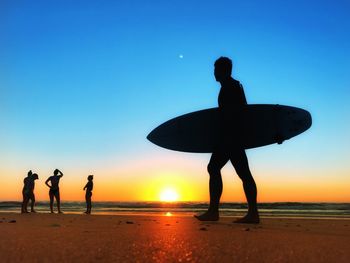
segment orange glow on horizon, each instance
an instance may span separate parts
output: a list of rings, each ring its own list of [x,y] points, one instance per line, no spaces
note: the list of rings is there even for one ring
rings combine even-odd
[[[114,170],[109,168],[95,173],[92,201],[120,201],[124,202],[143,201],[169,201],[173,202],[196,201],[209,201],[208,176],[205,169],[183,169],[158,165],[158,170],[148,168],[156,165],[147,164],[150,166],[139,165],[137,169]],[[350,202],[348,171],[341,171],[337,173],[340,180],[335,181],[328,171],[304,171],[300,174],[293,171],[284,171],[283,175],[279,171],[255,170],[254,175],[258,188],[258,202]],[[60,183],[61,201],[84,201],[85,193],[82,189],[86,183],[87,173],[76,170],[70,170],[65,168],[65,174]],[[2,188],[0,201],[21,201],[22,195],[23,179],[25,175],[22,170],[0,170],[0,184]],[[223,172],[224,189],[221,202],[246,202],[241,181],[230,167]],[[35,183],[35,195],[37,201],[49,201],[48,187],[43,183],[52,171],[39,171],[39,179]],[[172,189],[171,191],[165,189]]]

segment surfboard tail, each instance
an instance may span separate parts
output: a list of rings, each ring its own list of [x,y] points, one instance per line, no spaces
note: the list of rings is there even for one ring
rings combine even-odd
[[[306,112],[306,118],[305,120],[306,124],[306,128],[307,126],[306,130],[309,129],[312,125],[312,118],[311,113],[305,110]]]

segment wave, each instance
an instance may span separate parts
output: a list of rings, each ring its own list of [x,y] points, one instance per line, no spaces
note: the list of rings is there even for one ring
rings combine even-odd
[[[189,214],[198,213],[206,210],[209,204],[205,202],[176,202],[172,203],[160,202],[93,202],[93,212],[101,214],[136,213],[163,213],[170,212],[174,214]],[[289,216],[312,217],[333,217],[350,218],[350,203],[313,203],[291,202],[276,202],[272,203],[261,203],[258,205],[261,216]],[[220,211],[222,215],[230,216],[241,215],[245,213],[247,209],[247,203],[224,202],[220,206]],[[63,212],[79,213],[85,210],[85,202],[75,201],[63,201],[61,205]],[[20,212],[21,202],[15,201],[0,202],[0,212]],[[40,212],[45,212],[49,211],[49,202],[45,201],[36,202],[36,210]]]

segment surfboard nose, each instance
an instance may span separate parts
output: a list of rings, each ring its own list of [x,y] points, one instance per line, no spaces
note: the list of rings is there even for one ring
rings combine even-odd
[[[154,129],[147,135],[147,139],[151,142],[161,147],[164,147],[164,145],[169,145],[169,148],[170,146],[175,143],[170,139],[175,135],[179,135],[178,126],[178,125],[171,120],[160,125]]]
[[[164,135],[166,135],[167,130],[162,127],[165,125],[160,125],[154,129],[147,135],[147,139],[151,142],[159,146],[162,142]]]
[[[154,142],[155,138],[155,131],[154,133],[155,130],[156,129],[153,130],[148,134],[146,138],[151,142],[154,143],[156,142]]]

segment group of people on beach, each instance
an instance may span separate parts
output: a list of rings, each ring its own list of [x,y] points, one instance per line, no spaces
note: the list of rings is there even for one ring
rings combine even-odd
[[[34,192],[35,184],[35,180],[39,179],[38,174],[34,173],[31,170],[27,173],[27,177],[23,179],[24,184],[22,192],[23,200],[21,209],[21,213],[29,213],[27,209],[29,201],[31,201],[31,212],[34,213],[36,212],[34,208],[35,204],[35,196]],[[60,197],[59,184],[60,180],[63,176],[63,173],[59,169],[55,169],[53,175],[48,178],[44,183],[49,187],[50,209],[51,213],[54,213],[53,207],[54,199],[56,199],[58,213],[62,213],[60,203]],[[86,209],[85,214],[91,214],[91,201],[93,186],[93,175],[89,175],[87,178],[88,182],[86,184],[83,189],[85,191]]]

